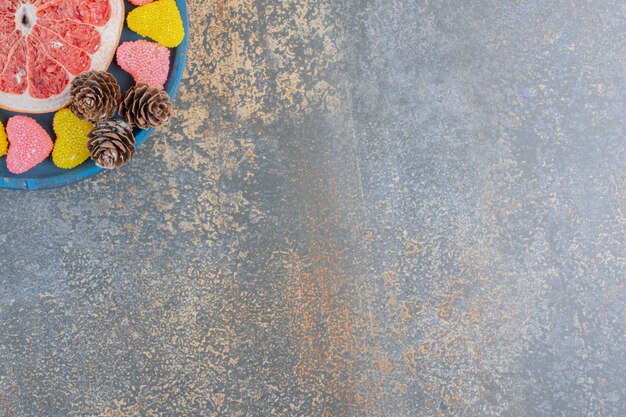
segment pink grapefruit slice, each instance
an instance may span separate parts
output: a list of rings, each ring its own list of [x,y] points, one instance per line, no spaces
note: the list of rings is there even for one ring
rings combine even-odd
[[[124,0],[0,0],[0,107],[12,111],[28,113],[43,113],[55,111],[67,105],[70,99],[69,94],[71,80],[83,72],[93,70],[107,70],[114,56],[124,24]]]

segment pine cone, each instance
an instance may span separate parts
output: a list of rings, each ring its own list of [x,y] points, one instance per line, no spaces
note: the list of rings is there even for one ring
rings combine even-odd
[[[144,84],[138,84],[129,90],[124,96],[119,108],[119,114],[123,118],[132,126],[136,126],[142,129],[159,128],[163,126],[169,122],[173,114],[173,107],[170,101],[169,95],[162,89]]]
[[[75,115],[81,119],[93,122],[108,119],[113,117],[116,111],[121,98],[121,90],[116,80],[111,74],[101,71],[92,71],[81,74],[72,81],[70,93],[73,100],[69,107]]]
[[[131,127],[125,122],[121,120],[106,120],[97,122],[94,127],[89,133],[87,146],[90,152],[91,158],[100,167],[106,169],[118,168],[125,164],[135,153],[135,139]]]

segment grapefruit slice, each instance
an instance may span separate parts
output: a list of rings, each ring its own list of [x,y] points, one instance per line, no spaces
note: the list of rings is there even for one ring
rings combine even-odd
[[[111,63],[122,32],[124,20],[124,0],[0,0],[0,107],[12,111],[28,113],[43,113],[55,111],[67,105],[70,99],[70,83],[78,75],[85,71],[96,70],[106,71]]]

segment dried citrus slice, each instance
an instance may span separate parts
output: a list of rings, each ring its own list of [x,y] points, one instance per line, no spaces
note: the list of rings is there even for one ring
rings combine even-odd
[[[0,107],[14,111],[30,113],[42,113],[55,111],[67,104],[69,100],[69,86],[74,77],[88,70],[106,70],[113,58],[122,31],[124,19],[124,0],[0,0]]]

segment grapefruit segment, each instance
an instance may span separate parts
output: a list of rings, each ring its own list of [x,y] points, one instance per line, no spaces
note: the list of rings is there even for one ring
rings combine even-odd
[[[22,0],[4,0],[6,1],[2,1],[2,5],[0,5],[0,14],[5,13],[15,13],[16,10],[18,6],[18,2]]]
[[[25,92],[28,86],[26,81],[27,69],[26,42],[25,40],[21,39],[14,45],[8,55],[8,59],[0,76],[0,91],[5,91],[11,94],[17,95],[22,94]]]
[[[42,113],[54,111],[66,105],[69,100],[69,86],[74,77],[84,72],[92,70],[103,71],[107,69],[114,55],[122,30],[124,18],[124,0],[1,0],[0,9],[0,107],[15,111],[30,113]]]
[[[0,9],[0,37],[5,37],[9,35],[10,33],[15,31],[15,23],[12,19],[10,14],[6,13],[5,15]]]
[[[17,43],[20,39],[20,37],[16,31],[15,31],[3,38],[0,38],[0,76],[4,71],[5,67],[14,48]]]
[[[40,41],[48,56],[63,66],[69,73],[76,76],[89,69],[92,60],[86,52],[72,45],[68,44],[58,35],[38,26],[33,29],[31,36],[35,36],[38,41]]]
[[[96,26],[102,26],[107,23],[111,16],[111,3],[106,0],[53,0],[47,2],[43,0],[43,3],[37,8],[38,16],[43,19],[60,20],[69,19]]]
[[[83,50],[89,54],[95,53],[99,48],[101,41],[100,33],[93,26],[69,20],[55,21],[41,19],[39,22],[39,26],[46,29],[59,36],[67,43]]]
[[[69,78],[67,72],[55,61],[46,53],[45,49],[36,38],[31,40],[28,47],[28,66],[27,71],[29,90],[31,96],[37,98],[45,98],[59,94],[63,91],[69,82]]]

